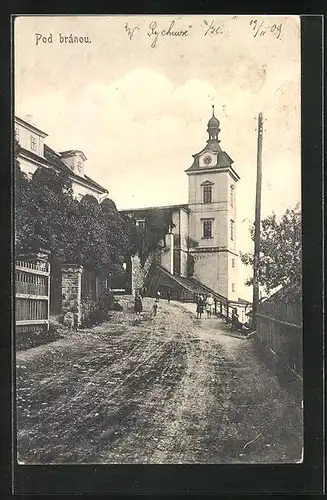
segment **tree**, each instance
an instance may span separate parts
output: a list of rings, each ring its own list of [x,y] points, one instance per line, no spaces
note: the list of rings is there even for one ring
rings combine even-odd
[[[29,180],[17,164],[16,173],[16,198],[15,225],[17,246],[24,250],[35,249],[40,246],[49,249],[54,257],[64,260],[71,245],[70,240],[74,233],[72,222],[77,219],[73,216],[77,209],[76,202],[72,196],[72,188],[70,179],[66,174],[47,168],[38,168]]]
[[[67,261],[77,263],[102,273],[119,274],[123,272],[123,264],[127,255],[131,253],[131,223],[123,219],[112,200],[99,204],[93,196],[85,195],[79,203],[74,197],[71,182],[68,175],[51,169],[41,168],[36,171],[30,179],[21,171],[17,157],[19,148],[17,144],[16,161],[15,198],[16,202],[15,217],[15,235],[16,249],[23,251],[35,250],[41,247],[51,250],[51,261]]]
[[[130,214],[124,219],[131,222],[130,234],[131,250],[131,254],[139,254],[142,264],[146,261],[147,257],[158,249],[160,243],[163,239],[168,230],[174,226],[172,222],[172,211],[168,209],[154,208],[150,210],[145,210],[143,214],[138,211],[138,216],[143,216],[145,220],[145,227],[140,227],[135,225],[136,218],[135,214]]]
[[[28,208],[30,196],[29,187],[29,183],[27,175],[23,172],[21,170],[18,158],[20,147],[16,139],[15,138],[14,149],[15,161],[14,168],[15,166],[14,175],[15,180],[14,184],[15,204],[15,245],[18,250],[23,248],[27,238],[31,233],[32,228],[31,227]]]
[[[36,250],[41,247],[50,250],[52,264],[56,261],[66,261],[79,264],[105,274],[109,274],[119,278],[124,274],[123,264],[129,256],[139,253],[143,263],[149,254],[156,249],[171,225],[171,211],[156,209],[146,215],[146,228],[136,227],[135,221],[121,215],[112,200],[106,199],[100,205],[92,195],[85,195],[79,203],[73,196],[72,184],[67,172],[58,172],[50,168],[38,168],[30,179],[21,171],[18,159],[19,147],[17,142],[15,151],[16,167],[15,193],[16,197],[15,222],[15,234],[16,248],[22,251]]]
[[[301,213],[298,204],[293,210],[287,210],[279,219],[274,213],[261,221],[261,227],[260,253],[259,266],[259,283],[268,294],[274,289],[281,286],[285,289],[285,298],[297,300],[296,299],[301,297],[302,267],[302,244]],[[246,265],[253,266],[254,259],[252,253],[241,253],[241,260]],[[244,283],[249,286],[253,284],[253,278],[251,278]],[[254,226],[250,231],[252,240],[254,240]]]

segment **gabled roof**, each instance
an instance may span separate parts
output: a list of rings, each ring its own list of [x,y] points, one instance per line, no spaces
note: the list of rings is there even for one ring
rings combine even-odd
[[[83,158],[84,161],[88,159],[87,158],[83,152],[84,151],[78,150],[69,150],[67,151],[63,151],[58,153],[62,156],[61,157],[65,158],[69,157],[74,156],[77,154],[81,154]]]
[[[31,123],[16,116],[15,118],[15,122],[27,128],[44,138],[48,136],[48,134],[47,134],[37,127]]]

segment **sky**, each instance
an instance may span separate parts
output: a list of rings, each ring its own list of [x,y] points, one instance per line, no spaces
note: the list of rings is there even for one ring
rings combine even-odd
[[[106,188],[119,209],[186,203],[188,195],[188,178],[184,171],[192,165],[192,155],[204,148],[207,138],[207,122],[211,115],[211,106],[215,104],[215,113],[220,122],[220,145],[234,161],[233,166],[239,175],[237,199],[238,212],[237,223],[238,247],[240,251],[252,250],[249,227],[254,218],[257,136],[257,116],[260,111],[264,117],[262,203],[262,218],[275,211],[278,216],[301,201],[300,23],[299,16],[44,16],[18,17],[15,22],[14,41],[14,84],[15,114],[24,119],[27,115],[35,125],[48,134],[46,141],[55,150],[81,149],[88,159],[85,164],[86,173]],[[239,265],[239,295],[250,300],[252,291],[243,283],[252,270]],[[83,37],[84,42],[69,43],[70,37]]]

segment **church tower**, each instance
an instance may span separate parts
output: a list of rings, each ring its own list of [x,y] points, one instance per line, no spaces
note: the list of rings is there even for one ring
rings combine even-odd
[[[236,221],[237,211],[236,183],[240,178],[232,166],[233,161],[227,153],[221,149],[219,137],[220,128],[220,121],[215,117],[213,105],[212,116],[209,120],[207,130],[209,137],[203,150],[193,156],[194,160],[192,166],[186,170],[189,180],[189,253],[194,257],[194,277],[207,286],[230,300],[238,300],[237,277],[238,258]]]

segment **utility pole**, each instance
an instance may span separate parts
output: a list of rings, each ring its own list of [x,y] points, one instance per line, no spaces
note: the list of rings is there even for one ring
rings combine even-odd
[[[257,168],[256,191],[255,216],[254,248],[253,281],[253,295],[252,318],[252,326],[253,330],[256,330],[257,322],[257,316],[259,300],[259,280],[260,236],[261,214],[261,195],[262,173],[262,152],[263,130],[263,117],[262,113],[259,113],[258,118],[258,129],[257,152]]]

